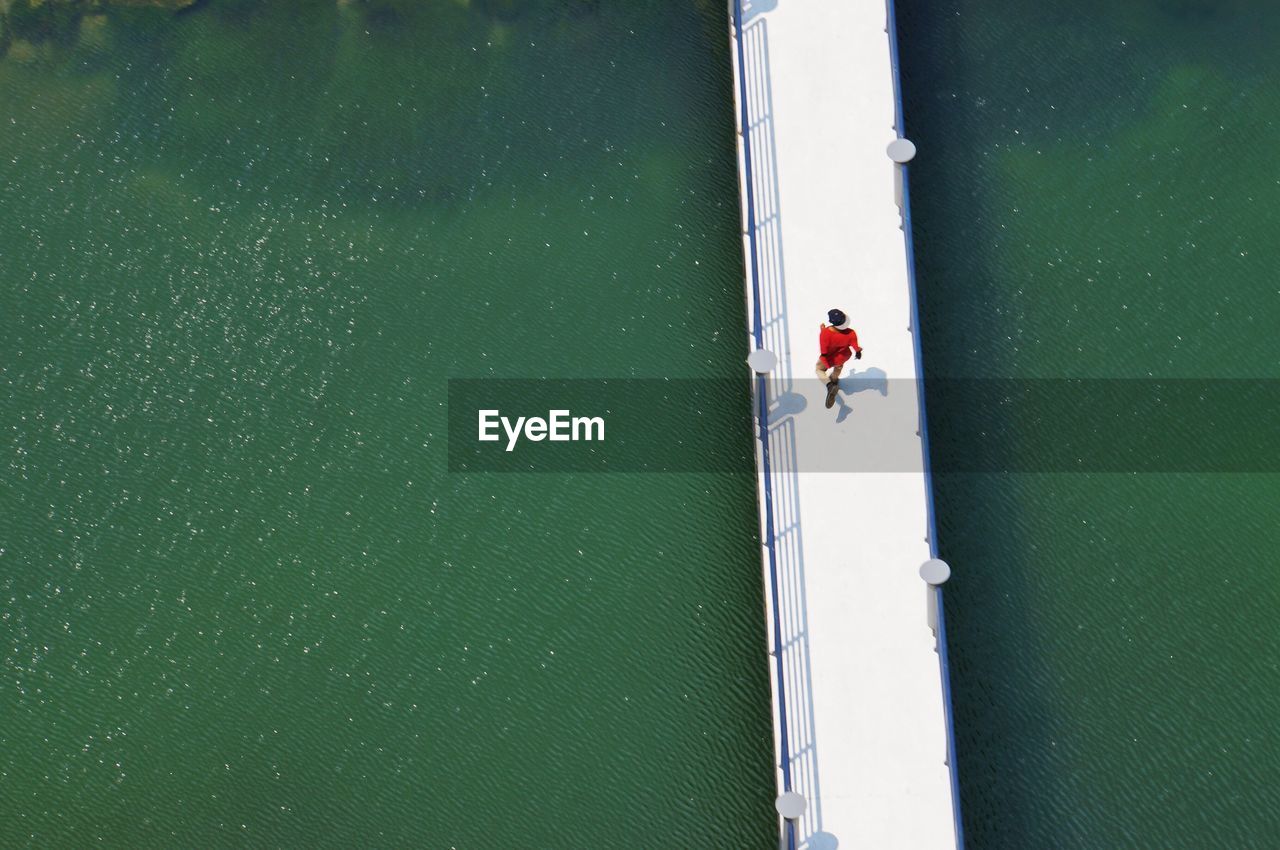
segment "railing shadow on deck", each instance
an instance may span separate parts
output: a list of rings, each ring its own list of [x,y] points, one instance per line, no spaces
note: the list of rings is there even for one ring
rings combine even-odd
[[[742,115],[747,179],[750,185],[748,218],[751,284],[756,314],[755,345],[775,352],[780,364],[770,379],[756,382],[760,398],[759,426],[765,430],[761,451],[778,462],[771,472],[765,507],[771,521],[765,545],[770,547],[771,567],[776,575],[777,633],[774,652],[781,655],[778,690],[784,705],[784,775],[790,775],[791,786],[808,800],[806,812],[783,836],[784,846],[806,850],[834,850],[838,839],[823,830],[818,747],[814,718],[803,537],[801,532],[794,415],[804,409],[803,397],[794,392],[795,378],[790,369],[790,338],[782,239],[780,198],[771,91],[767,19],[757,16],[773,8],[778,0],[736,0],[738,13]]]

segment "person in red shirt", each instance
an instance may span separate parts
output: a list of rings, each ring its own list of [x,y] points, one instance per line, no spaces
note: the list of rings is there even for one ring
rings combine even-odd
[[[838,380],[844,365],[849,359],[861,359],[863,349],[859,345],[856,333],[849,325],[848,318],[841,309],[832,309],[827,313],[830,324],[820,323],[819,347],[820,353],[815,370],[817,377],[827,385],[826,408],[832,408],[839,388]]]

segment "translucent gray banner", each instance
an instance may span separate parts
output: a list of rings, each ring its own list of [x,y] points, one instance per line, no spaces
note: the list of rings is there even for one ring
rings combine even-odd
[[[813,473],[919,472],[924,468],[917,381],[885,378],[873,369],[843,378],[832,408],[825,407],[826,388],[815,379],[781,382],[768,379],[453,379],[449,381],[449,469],[458,472],[756,472],[757,421],[762,403],[768,427],[769,462],[774,471]],[[1038,472],[1280,472],[1280,380],[938,379],[924,382],[932,469],[936,474]]]

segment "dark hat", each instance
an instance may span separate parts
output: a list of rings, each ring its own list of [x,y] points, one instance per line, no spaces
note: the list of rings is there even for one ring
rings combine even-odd
[[[848,319],[845,313],[839,309],[832,309],[828,311],[828,320],[830,324],[838,328],[842,328],[847,325]]]

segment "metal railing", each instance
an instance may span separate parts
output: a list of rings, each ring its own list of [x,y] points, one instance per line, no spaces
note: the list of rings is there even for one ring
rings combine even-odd
[[[792,792],[791,760],[788,730],[777,561],[769,438],[768,389],[764,375],[756,375],[757,416],[761,449],[761,471],[763,476],[765,529],[763,541],[768,555],[773,631],[773,641],[776,670],[779,728],[779,749],[784,793]],[[750,139],[751,125],[749,114],[741,0],[732,0],[733,23],[736,45],[739,89],[740,125],[743,148],[746,207],[746,223],[753,308],[753,336],[757,350],[764,348],[761,298],[756,237],[755,203]],[[796,823],[786,818],[784,827],[787,846],[790,850],[796,849]]]

